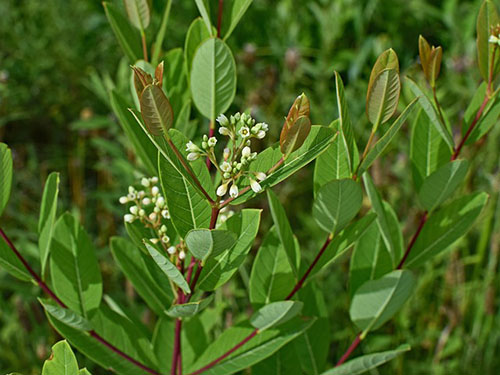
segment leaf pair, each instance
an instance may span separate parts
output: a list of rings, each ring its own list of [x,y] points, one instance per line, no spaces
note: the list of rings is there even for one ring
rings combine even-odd
[[[280,149],[285,159],[294,151],[301,147],[311,130],[311,122],[309,118],[310,110],[310,104],[308,99],[303,92],[301,95],[297,97],[292,105],[286,118],[280,135]]]
[[[425,77],[428,82],[433,89],[435,87],[435,83],[438,77],[439,76],[442,58],[442,46],[437,47],[433,46],[431,47],[425,38],[421,34],[419,37],[419,52],[420,60]]]

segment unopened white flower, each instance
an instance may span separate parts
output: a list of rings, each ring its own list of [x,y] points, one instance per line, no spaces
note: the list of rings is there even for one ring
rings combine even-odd
[[[217,117],[216,121],[221,125],[219,126],[225,127],[229,124],[229,120],[228,119],[224,114],[221,114]]]
[[[255,174],[256,178],[260,181],[263,181],[267,177],[265,173],[261,172],[256,172]]]
[[[147,178],[142,178],[141,180],[141,184],[145,187],[149,187],[150,183],[150,180]]]
[[[255,193],[259,193],[262,189],[261,185],[256,180],[250,179],[250,184],[251,188]]]
[[[157,218],[157,214],[154,212],[153,212],[149,214],[149,218],[151,221],[155,221]]]
[[[259,123],[260,126],[261,124],[261,129],[266,132],[269,130],[269,127],[267,123],[263,122],[264,123]]]
[[[175,254],[176,250],[177,249],[173,246],[169,246],[171,247],[168,247],[167,252],[172,255]]]
[[[244,126],[240,128],[239,133],[242,138],[247,138],[251,135],[250,130],[247,126]]]
[[[128,188],[128,192],[131,194],[136,192],[135,188],[133,186],[129,186]]]
[[[151,199],[146,197],[146,198],[143,199],[142,202],[143,205],[147,205],[151,204]]]
[[[138,214],[140,214],[138,215],[142,217],[145,216],[146,213],[144,209],[140,209]]]
[[[188,154],[187,159],[190,161],[194,161],[198,159],[200,155],[198,152],[192,152]]]
[[[257,134],[258,135],[256,135],[258,139],[263,139],[265,137],[266,133],[264,130],[260,130]]]
[[[165,200],[163,196],[159,196],[156,201],[156,206],[161,208],[162,207],[164,206],[165,202]]]
[[[228,173],[232,171],[232,169],[231,164],[227,162],[223,162],[220,166],[221,170],[224,172]]]
[[[156,213],[160,213],[161,212],[161,208],[160,208],[157,206],[156,205],[153,209],[154,212]]]
[[[226,194],[229,182],[227,182],[225,183],[220,185],[217,189],[217,190],[216,194],[220,197],[224,196]]]
[[[245,146],[242,151],[242,156],[245,157],[249,157],[251,153],[251,151],[250,147],[246,146]]]
[[[159,240],[158,238],[151,238],[150,241],[151,243],[156,244],[160,241]]]
[[[223,152],[223,159],[226,160],[229,158],[230,154],[230,149],[226,147]]]
[[[124,221],[128,223],[132,223],[135,219],[135,216],[131,214],[128,214],[124,215]]]
[[[219,128],[219,132],[221,135],[228,136],[230,134],[230,130],[226,127],[225,128],[224,126]]]
[[[198,146],[191,141],[189,141],[186,145],[186,151],[191,152],[200,152],[201,150]]]
[[[157,184],[159,179],[157,179],[159,178],[155,176],[151,178],[151,182],[154,184]]]
[[[146,195],[145,191],[142,190],[138,192],[137,195],[138,198],[141,199]]]
[[[238,197],[239,191],[237,186],[233,181],[233,183],[230,189],[229,193],[232,198],[234,198]]]
[[[135,206],[131,206],[129,210],[131,214],[136,215],[138,214],[139,209],[138,207],[134,205]]]
[[[123,196],[119,198],[119,202],[122,204],[125,204],[129,202],[129,200],[127,196]]]
[[[167,228],[166,225],[162,225],[160,229],[160,232],[165,233],[167,232]]]
[[[218,140],[214,137],[210,137],[207,142],[208,146],[210,147],[214,147],[216,145],[217,141]]]
[[[185,260],[186,255],[184,251],[182,249],[179,254],[179,259],[183,260],[184,258]]]
[[[500,41],[496,36],[492,35],[490,35],[489,40],[488,39],[489,43],[497,44],[495,43],[498,43]]]
[[[154,196],[158,195],[159,193],[159,188],[156,186],[154,186],[151,191]]]
[[[162,210],[161,213],[162,217],[166,219],[170,219],[169,211],[167,210]]]

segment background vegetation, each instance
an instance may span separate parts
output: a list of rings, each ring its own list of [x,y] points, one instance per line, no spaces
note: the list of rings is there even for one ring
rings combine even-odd
[[[2,0],[0,6],[0,141],[8,143],[14,152],[15,186],[2,226],[28,256],[37,257],[36,240],[25,233],[35,233],[42,185],[50,171],[60,171],[63,209],[75,212],[96,240],[107,292],[138,312],[142,308],[130,285],[126,285],[107,248],[109,235],[123,233],[122,214],[117,199],[135,179],[130,148],[109,106],[106,90],[113,85],[123,91],[131,73],[106,19],[101,2],[92,0]],[[453,123],[459,123],[480,79],[475,56],[475,21],[481,1],[437,0],[308,0],[256,0],[229,41],[238,61],[238,91],[232,110],[251,109],[257,118],[270,124],[270,140],[277,139],[284,116],[294,98],[303,91],[310,97],[312,122],[325,125],[336,116],[333,70],[339,71],[343,77],[357,137],[366,141],[370,128],[364,114],[366,86],[373,61],[384,50],[392,46],[399,56],[402,73],[420,79],[417,37],[421,33],[432,43],[442,45],[444,52],[438,95]],[[473,156],[467,189],[488,191],[490,200],[480,220],[465,239],[420,272],[418,291],[393,322],[370,336],[360,350],[377,351],[408,341],[413,350],[379,371],[388,374],[494,374],[499,365],[500,337],[498,258],[500,242],[500,211],[498,204],[500,154],[498,147],[500,128],[496,125],[485,140],[465,151]],[[17,371],[36,375],[58,336],[47,322],[41,308],[32,296],[37,292],[34,286],[17,283],[0,268],[0,373]],[[373,178],[410,232],[415,227],[416,199],[410,183],[407,156],[410,127],[405,127],[385,158],[372,169]],[[348,262],[341,262],[321,277],[321,286],[327,291],[327,305],[334,344],[329,348],[332,365],[356,333],[347,313],[349,295],[347,286]],[[319,230],[309,215],[312,196],[312,165],[278,187],[281,201],[286,208],[294,229],[305,249],[318,249]],[[173,2],[165,49],[182,45],[190,22],[198,13],[193,1],[178,0]],[[245,287],[250,269],[242,267],[240,274],[217,297],[217,308],[236,321],[246,300]],[[154,0],[152,5],[157,11],[153,23],[159,24],[164,1]],[[198,119],[199,133],[206,132],[208,124]],[[92,370],[94,365],[80,356],[78,362]],[[264,233],[271,219],[266,215],[260,230]],[[93,374],[105,374],[103,370],[93,369]],[[252,205],[266,205],[265,199]]]

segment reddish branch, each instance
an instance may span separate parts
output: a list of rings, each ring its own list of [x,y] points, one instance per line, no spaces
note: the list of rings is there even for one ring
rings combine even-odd
[[[220,38],[221,36],[222,14],[223,16],[223,0],[219,0],[218,8],[218,12],[217,31],[217,37]]]

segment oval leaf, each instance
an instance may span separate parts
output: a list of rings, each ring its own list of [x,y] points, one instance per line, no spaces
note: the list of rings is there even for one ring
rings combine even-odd
[[[384,69],[376,76],[371,87],[370,87],[367,95],[366,112],[369,120],[374,126],[375,132],[379,125],[385,123],[393,115],[396,110],[398,105],[401,86],[398,72],[394,69]]]
[[[280,146],[281,151],[286,159],[293,151],[294,151],[301,147],[305,141],[310,132],[311,128],[311,122],[309,118],[304,116],[301,116],[290,126],[285,134]]]
[[[0,201],[0,215],[1,215],[6,206],[9,199],[11,189],[12,179],[12,173],[13,165],[12,160],[11,151],[5,143],[0,143]]]
[[[148,3],[148,0],[124,0],[125,8],[130,21],[135,27],[142,31],[148,27],[150,22],[150,11]]]
[[[386,69],[395,69],[399,74],[399,63],[397,55],[391,47],[390,49],[386,50],[380,54],[375,63],[372,69],[370,76],[367,92],[370,92],[373,85],[376,79],[381,72]]]
[[[210,297],[197,302],[191,302],[183,304],[176,304],[171,306],[165,313],[169,316],[173,318],[186,318],[191,317],[195,315],[209,305],[213,298]]]
[[[140,100],[140,105],[142,117],[150,133],[157,136],[162,135],[168,137],[168,131],[173,124],[173,112],[170,103],[162,89],[156,85],[147,85],[143,91]]]
[[[49,359],[44,363],[42,371],[42,375],[78,375],[79,372],[78,365],[76,358],[68,343],[65,341],[61,341],[52,346],[52,353]]]
[[[236,241],[236,235],[232,232],[225,230],[194,229],[193,229],[185,237],[186,244],[191,253],[197,258],[204,261],[210,256],[216,256],[222,252],[232,247]]]
[[[38,229],[39,237],[39,242],[38,240],[42,271],[42,275],[44,275],[49,253],[50,246],[52,238],[57,208],[57,199],[59,188],[59,174],[54,172],[49,175],[46,181],[43,194],[40,212]]]
[[[282,324],[291,319],[301,312],[303,305],[303,303],[299,301],[280,301],[278,302],[274,302],[264,306],[257,311],[250,319],[251,325],[261,331],[263,331],[274,326]]]

